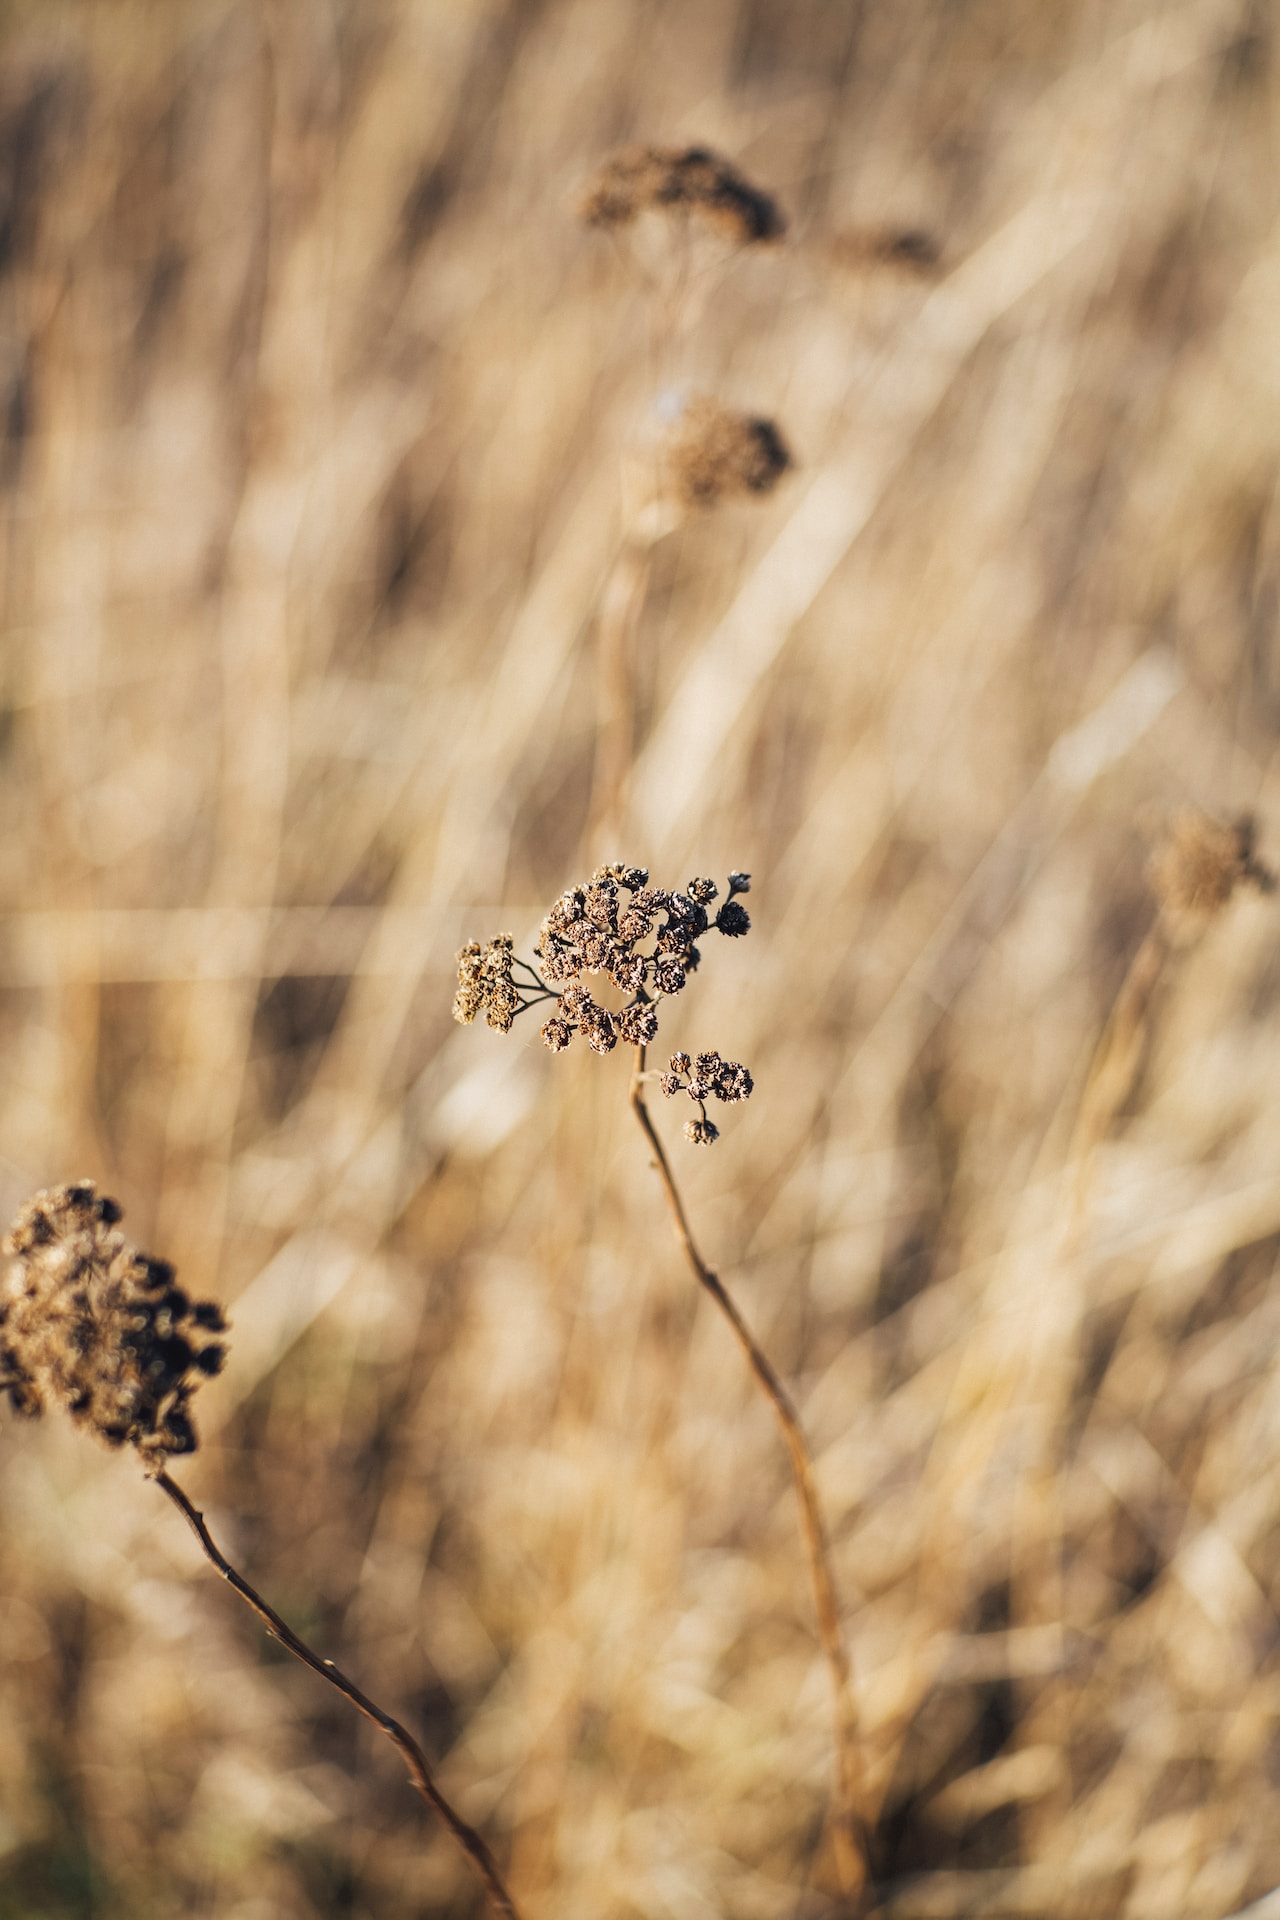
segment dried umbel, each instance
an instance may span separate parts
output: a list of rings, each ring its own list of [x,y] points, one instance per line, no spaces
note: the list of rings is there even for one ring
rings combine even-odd
[[[705,147],[670,148],[638,144],[616,152],[605,161],[580,198],[579,212],[586,225],[615,230],[627,227],[647,212],[693,215],[738,245],[749,245],[779,240],[786,230],[786,219],[772,197],[754,185],[726,158]]]
[[[153,1471],[160,1472],[168,1456],[193,1452],[198,1444],[188,1408],[195,1388],[222,1368],[226,1349],[216,1337],[226,1329],[221,1309],[210,1301],[193,1302],[174,1283],[173,1267],[136,1251],[116,1228],[121,1209],[86,1181],[40,1191],[24,1205],[2,1246],[10,1264],[6,1294],[0,1302],[0,1386],[20,1413],[37,1416],[49,1404],[61,1406],[110,1446],[135,1445]]]
[[[1256,856],[1256,823],[1246,818],[1228,826],[1196,810],[1180,814],[1166,840],[1153,854],[1149,867],[1150,878],[1160,904],[1162,926],[1174,945],[1187,946],[1199,938],[1243,884],[1267,893],[1274,889],[1275,878]]]
[[[541,970],[515,957],[508,935],[483,946],[472,941],[458,954],[459,986],[454,1002],[454,1018],[468,1025],[484,1010],[489,1024],[506,1033],[519,1013],[549,1001],[555,1004],[541,1031],[546,1046],[561,1053],[579,1033],[596,1053],[607,1054],[620,1042],[644,1048],[658,1036],[660,1002],[681,992],[702,958],[697,942],[712,932],[738,939],[750,929],[750,919],[737,896],[749,892],[750,876],[737,871],[729,876],[726,897],[715,909],[720,890],[710,879],[695,878],[681,891],[650,886],[648,870],[618,863],[599,867],[587,882],[566,891],[546,915],[533,950]],[[698,1070],[667,1091],[686,1091],[700,1107],[701,1120],[685,1130],[699,1144],[713,1142],[718,1132],[706,1116],[704,1099],[745,1100],[753,1090],[750,1073],[713,1052],[695,1056]],[[604,978],[624,1001],[620,1008],[609,1009],[585,983],[594,975]]]
[[[767,418],[735,412],[709,396],[695,395],[687,400],[659,443],[658,462],[662,489],[683,508],[709,508],[728,498],[767,494],[773,489],[792,464],[792,457],[777,426]]]

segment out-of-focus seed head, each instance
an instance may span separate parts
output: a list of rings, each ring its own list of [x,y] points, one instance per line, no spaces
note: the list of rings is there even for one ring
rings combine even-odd
[[[188,1406],[195,1388],[222,1368],[226,1347],[212,1336],[226,1331],[222,1311],[212,1300],[193,1303],[174,1283],[173,1268],[136,1251],[115,1228],[120,1208],[86,1181],[40,1191],[19,1212],[2,1247],[9,1266],[0,1314],[0,1386],[20,1413],[35,1415],[58,1404],[110,1446],[135,1445],[153,1473],[162,1469],[168,1456],[195,1451],[197,1441]]]
[[[1243,884],[1266,892],[1275,888],[1274,876],[1258,861],[1255,851],[1256,828],[1252,819],[1226,825],[1201,812],[1188,810],[1179,815],[1166,839],[1154,852],[1147,870],[1160,905],[1161,921],[1174,945],[1189,945],[1202,935]]]
[[[664,434],[658,448],[659,488],[684,510],[710,508],[727,499],[770,493],[792,464],[792,456],[777,426],[768,418],[737,412],[707,395],[691,395]]]
[[[629,226],[646,213],[696,217],[735,244],[748,245],[780,240],[786,229],[786,220],[773,198],[750,182],[729,160],[704,147],[668,148],[639,144],[609,155],[584,191],[579,202],[579,215],[587,225],[615,231]]]

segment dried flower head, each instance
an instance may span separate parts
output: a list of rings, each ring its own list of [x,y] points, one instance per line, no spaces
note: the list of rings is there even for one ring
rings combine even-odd
[[[684,509],[710,508],[727,499],[770,492],[792,464],[791,455],[776,425],[770,420],[733,411],[707,395],[690,396],[664,434],[658,450],[659,488]]]
[[[498,935],[483,947],[473,941],[458,952],[458,986],[453,1009],[455,1019],[469,1025],[482,1010],[488,1025],[501,1032],[508,1032],[520,1004],[518,992],[512,978],[514,944],[511,935]]]
[[[194,1452],[197,1442],[188,1407],[194,1389],[222,1368],[226,1348],[214,1337],[226,1329],[221,1309],[212,1302],[192,1302],[175,1284],[172,1266],[136,1251],[116,1228],[121,1209],[86,1181],[41,1191],[23,1206],[2,1246],[10,1264],[6,1294],[0,1302],[0,1384],[19,1413],[36,1416],[49,1404],[59,1404],[111,1446],[134,1445],[156,1472],[169,1455]]]
[[[697,217],[736,244],[747,245],[779,240],[786,230],[786,220],[773,198],[750,183],[729,160],[705,147],[668,148],[638,144],[609,155],[580,197],[579,212],[585,224],[606,229],[626,228],[646,212],[688,214]]]
[[[597,868],[589,880],[562,893],[545,918],[533,950],[538,968],[516,956],[509,936],[465,946],[458,955],[459,983],[454,1003],[454,1017],[469,1025],[483,1007],[491,1024],[506,1033],[520,1013],[550,1000],[553,1006],[541,1029],[544,1042],[551,1052],[564,1052],[579,1033],[595,1053],[607,1054],[621,1042],[643,1049],[658,1036],[660,1000],[681,992],[702,958],[696,941],[715,931],[737,939],[749,931],[750,918],[734,896],[749,890],[750,875],[731,873],[725,898],[712,919],[709,910],[721,892],[713,880],[695,876],[682,891],[651,886],[647,869],[615,862]],[[687,1091],[700,1109],[702,1130],[687,1136],[703,1144],[716,1139],[717,1131],[706,1118],[705,1099],[712,1097],[728,1104],[748,1098],[753,1088],[750,1072],[714,1053],[672,1055],[671,1074],[663,1077],[664,1092]],[[617,1012],[605,1006],[587,982],[597,975],[625,999]]]
[[[1267,893],[1275,887],[1274,877],[1255,855],[1256,826],[1250,818],[1226,825],[1198,811],[1182,812],[1149,863],[1149,875],[1160,905],[1162,923],[1175,945],[1187,945],[1199,938],[1241,885],[1250,885]]]

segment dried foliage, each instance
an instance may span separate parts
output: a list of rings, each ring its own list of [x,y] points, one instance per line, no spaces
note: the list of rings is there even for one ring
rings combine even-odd
[[[7,9],[1,29],[3,570],[0,1219],[37,1188],[89,1168],[196,1297],[227,1301],[236,1363],[202,1388],[191,1485],[261,1589],[411,1718],[454,1804],[489,1836],[526,1913],[760,1920],[840,1911],[828,1843],[831,1697],[798,1564],[791,1479],[758,1392],[678,1260],[618,1084],[623,1062],[450,1022],[455,952],[474,928],[505,928],[526,955],[556,890],[620,846],[664,876],[752,867],[751,938],[720,943],[709,1033],[701,984],[663,1004],[658,1065],[714,1044],[755,1079],[713,1153],[680,1155],[690,1214],[805,1420],[843,1601],[877,1896],[886,1915],[1225,1920],[1280,1883],[1274,1784],[1280,1480],[1276,911],[1232,822],[1254,816],[1263,862],[1280,840],[1277,54],[1267,9],[1226,0],[1102,7],[752,4],[263,7],[50,1]],[[0,1422],[0,1915],[135,1920],[444,1916],[476,1898],[448,1836],[430,1839],[391,1754],[240,1621],[138,1469],[53,1420]],[[672,515],[629,568],[619,459],[668,392],[778,421],[797,467],[747,510]],[[724,153],[792,216],[785,246],[744,245],[690,204],[599,235],[573,217],[573,195],[625,138]],[[615,575],[627,702],[594,833],[599,641]],[[937,239],[930,271],[900,268],[840,238],[898,232]],[[1148,853],[1185,810],[1223,824],[1173,873]],[[653,1096],[664,1142],[696,1108]]]

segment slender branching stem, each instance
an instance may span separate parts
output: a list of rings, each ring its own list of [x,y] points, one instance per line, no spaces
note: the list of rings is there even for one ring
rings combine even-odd
[[[775,1412],[790,1457],[810,1570],[820,1640],[830,1671],[833,1688],[839,1812],[834,1828],[837,1864],[850,1914],[864,1912],[868,1889],[867,1842],[860,1810],[861,1782],[849,1658],[841,1629],[839,1605],[811,1451],[792,1401],[773,1366],[753,1336],[733,1298],[718,1275],[708,1267],[697,1246],[668,1159],[645,1102],[645,1047],[637,1050],[629,1101],[651,1150],[678,1239],[699,1285],[709,1294],[729,1324],[756,1379]]]
[[[424,1753],[407,1729],[364,1694],[331,1660],[322,1659],[303,1641],[227,1560],[215,1544],[201,1513],[166,1471],[156,1475],[156,1483],[184,1516],[210,1563],[263,1622],[271,1636],[337,1691],[386,1734],[399,1751],[414,1787],[444,1822],[472,1862],[484,1884],[495,1912],[511,1920],[521,1919],[485,1840],[454,1811],[433,1779]]]

